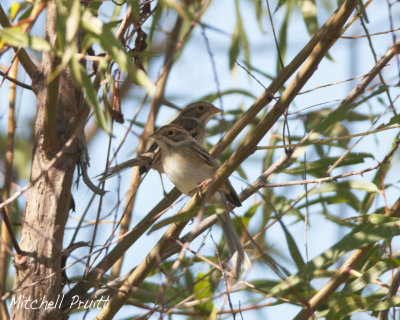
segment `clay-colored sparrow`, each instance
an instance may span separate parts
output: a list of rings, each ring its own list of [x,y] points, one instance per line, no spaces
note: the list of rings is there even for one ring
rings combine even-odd
[[[162,168],[168,177],[181,192],[188,195],[193,195],[202,183],[212,177],[215,172],[219,167],[217,162],[185,129],[178,125],[174,124],[170,124],[162,127],[150,136],[158,143],[161,150],[161,162]],[[230,218],[229,212],[225,211],[217,214],[228,246],[233,268],[236,275],[240,274],[241,266],[248,270],[251,268],[251,263],[245,252],[233,223]],[[208,201],[209,203],[220,204],[225,206],[227,201],[236,206],[241,206],[241,202],[228,179],[217,193],[215,193]]]
[[[207,102],[196,102],[186,106],[179,114],[176,119],[171,122],[171,123],[180,125],[189,132],[192,137],[202,145],[204,142],[206,130],[206,125],[208,122],[215,114],[220,112],[220,109]],[[110,168],[102,174],[101,173],[102,180],[108,179],[124,170],[134,166],[140,166],[140,175],[148,171],[150,167],[155,169],[162,173],[162,169],[158,162],[160,157],[157,143],[155,141],[144,154],[132,159],[126,161],[116,166]]]

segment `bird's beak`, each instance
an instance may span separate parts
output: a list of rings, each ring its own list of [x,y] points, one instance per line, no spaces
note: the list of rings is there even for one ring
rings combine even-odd
[[[214,106],[213,107],[211,110],[212,114],[222,113],[221,112],[222,110]]]
[[[156,140],[160,138],[161,136],[159,130],[156,131],[150,135],[150,137]]]

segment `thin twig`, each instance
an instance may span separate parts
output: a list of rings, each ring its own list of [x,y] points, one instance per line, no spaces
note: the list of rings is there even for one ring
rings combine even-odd
[[[356,137],[361,137],[380,132],[388,130],[395,129],[400,127],[400,124],[396,124],[391,126],[378,128],[373,130],[366,131],[366,132],[349,135],[333,138],[323,139],[311,141],[306,141],[295,144],[285,145],[266,146],[262,146],[255,148],[258,150],[279,149],[288,147],[293,148],[310,145],[325,144],[330,142],[346,140]]]
[[[4,76],[3,77],[11,82],[12,82],[21,87],[30,90],[32,90],[32,88],[31,86],[24,83],[8,75],[4,72],[0,70],[0,76]]]
[[[395,32],[400,30],[400,28],[396,28],[394,29],[393,29],[385,31],[374,33],[369,34],[370,37],[380,35],[382,35]],[[359,36],[341,36],[342,39],[356,39],[365,38],[369,36],[367,35],[361,35]]]

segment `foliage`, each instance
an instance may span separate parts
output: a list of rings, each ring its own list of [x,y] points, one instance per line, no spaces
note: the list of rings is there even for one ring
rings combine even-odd
[[[48,80],[48,84],[68,69],[92,114],[85,126],[93,175],[102,172],[106,163],[112,166],[146,150],[153,127],[172,120],[174,111],[191,102],[202,100],[211,102],[223,109],[224,114],[209,124],[206,147],[211,148],[229,130],[233,134],[213,150],[227,171],[234,160],[240,162],[231,178],[243,202],[242,208],[234,208],[234,221],[253,263],[253,271],[242,273],[240,281],[222,273],[218,266],[229,270],[228,253],[214,226],[211,231],[191,234],[202,218],[207,231],[216,207],[182,209],[182,215],[174,214],[183,207],[182,199],[172,203],[178,194],[174,191],[163,197],[159,179],[151,172],[140,181],[135,170],[130,181],[129,174],[97,186],[110,190],[105,196],[98,196],[81,182],[73,191],[77,211],[69,217],[62,246],[66,248],[79,241],[90,241],[86,247],[69,254],[66,271],[73,283],[63,289],[69,294],[78,286],[86,292],[110,281],[109,274],[117,278],[147,260],[167,226],[183,226],[177,237],[167,237],[168,246],[147,269],[133,291],[129,291],[125,301],[111,300],[123,316],[157,317],[213,319],[226,313],[289,318],[306,319],[311,302],[314,316],[329,319],[349,319],[356,313],[368,317],[384,317],[385,309],[396,315],[399,307],[399,207],[398,176],[399,118],[398,114],[399,80],[398,61],[392,59],[378,70],[373,69],[394,44],[395,32],[391,23],[380,29],[375,3],[354,1],[359,14],[346,20],[351,30],[339,26],[345,36],[358,35],[352,39],[340,38],[332,48],[327,45],[314,74],[298,92],[290,91],[304,74],[298,68],[305,68],[318,51],[301,51],[308,41],[326,31],[325,18],[335,14],[336,2],[308,0],[264,1],[234,1],[229,6],[230,12],[218,12],[224,6],[216,1],[78,1],[56,0],[56,44],[45,38],[40,24],[46,11],[46,4],[39,1],[1,3],[0,58],[2,72],[13,63],[14,49],[19,48],[19,64],[33,80],[31,65],[40,64],[39,56],[46,52],[53,55],[56,66]],[[2,127],[0,139],[1,154],[14,153],[14,170],[13,192],[26,182],[30,159],[36,136],[31,124],[35,114],[23,103],[18,101],[17,123],[23,123],[15,131],[15,143],[8,145],[10,133]],[[265,121],[277,114],[272,107],[280,104],[289,99],[290,107],[257,142],[257,147],[246,154],[246,146],[253,142]],[[265,84],[275,83],[284,79],[253,117],[245,118],[257,98],[266,95]],[[16,238],[20,231],[24,204],[20,197],[11,208]],[[363,68],[350,76],[361,76],[342,85],[348,75],[340,71],[353,62],[362,59]],[[390,22],[399,14],[400,4],[393,4],[384,17]],[[362,57],[357,52],[341,53],[350,43],[363,45]],[[75,263],[86,265],[90,275],[84,275]],[[91,309],[91,315],[107,315],[107,311]],[[1,95],[7,96],[6,82],[1,82]],[[304,60],[292,69],[293,56]],[[314,45],[325,43],[329,37],[324,34]],[[104,267],[107,273],[96,278],[99,267]],[[374,75],[363,88],[359,87],[373,71]],[[237,133],[233,131],[242,120],[244,125]],[[28,55],[32,64],[24,62],[23,52]],[[13,278],[12,265],[8,260],[9,276]],[[6,291],[12,292],[12,284],[8,280]],[[115,291],[107,291],[106,295],[116,297]],[[30,97],[25,88],[21,98]],[[351,28],[361,20],[361,28]],[[327,289],[335,280],[338,286]],[[7,117],[3,107],[3,125]],[[87,311],[80,309],[77,318]],[[291,99],[285,92],[294,92]]]

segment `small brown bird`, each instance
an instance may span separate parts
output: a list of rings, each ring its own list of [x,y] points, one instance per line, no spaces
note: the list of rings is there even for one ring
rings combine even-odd
[[[208,122],[215,114],[221,111],[213,105],[207,102],[196,102],[186,106],[179,114],[176,119],[170,123],[182,126],[185,130],[189,132],[192,137],[202,145],[204,142],[206,130],[206,126]],[[99,175],[102,181],[116,175],[124,170],[134,166],[140,166],[140,175],[148,171],[152,167],[162,173],[162,169],[159,164],[160,151],[156,142],[155,141],[144,154],[132,159],[126,161],[116,166],[107,169],[104,173]]]
[[[202,183],[212,177],[215,172],[219,167],[218,162],[182,127],[176,124],[169,124],[162,127],[150,136],[154,138],[161,150],[161,163],[162,169],[177,188],[183,193],[189,195],[193,195]],[[240,274],[241,266],[248,270],[251,269],[251,263],[241,244],[240,238],[231,219],[226,209],[223,213],[217,213],[225,238],[230,254],[233,269],[236,275]],[[230,203],[236,206],[241,206],[241,202],[228,179],[217,193],[215,193],[208,201],[209,203],[220,204],[225,207],[226,202]]]

